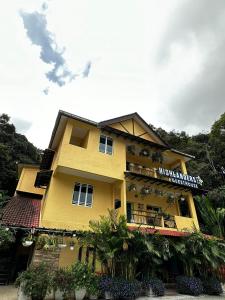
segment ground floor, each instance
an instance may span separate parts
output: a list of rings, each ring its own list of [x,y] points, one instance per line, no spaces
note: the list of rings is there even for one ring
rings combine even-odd
[[[204,295],[196,297],[192,296],[184,295],[177,294],[175,290],[171,289],[167,289],[164,298],[163,296],[163,300],[184,300],[195,299],[202,300],[200,299],[209,300],[215,300],[224,299],[225,295],[225,294],[220,296],[212,296]],[[17,287],[16,289],[13,285],[9,285],[7,286],[0,286],[0,290],[1,300],[17,300],[18,291]],[[141,298],[137,298],[137,300],[149,300],[153,298],[151,297],[139,297]],[[46,300],[48,299],[51,300],[53,299],[50,295]]]

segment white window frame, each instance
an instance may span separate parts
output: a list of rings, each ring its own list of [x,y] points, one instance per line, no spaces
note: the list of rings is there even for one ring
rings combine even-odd
[[[103,135],[105,134],[100,134],[99,143],[99,152],[104,154],[113,155],[114,145],[114,140],[109,136]],[[104,152],[100,151],[100,146],[101,142],[100,144],[101,137],[104,137],[106,142],[105,141],[105,145]],[[112,153],[108,153],[107,151],[108,139],[112,141]]]
[[[93,185],[89,184],[82,183],[76,182],[74,186],[73,194],[72,199],[72,205],[83,207],[90,208],[92,208],[93,204],[93,199],[94,189]],[[81,190],[83,185],[87,186],[86,187],[85,201],[84,205],[82,204],[80,204]],[[87,206],[86,203],[87,205],[88,188],[91,187],[92,187],[92,191],[91,206]],[[78,200],[77,203],[73,203],[74,199],[75,187],[77,185],[79,184]]]

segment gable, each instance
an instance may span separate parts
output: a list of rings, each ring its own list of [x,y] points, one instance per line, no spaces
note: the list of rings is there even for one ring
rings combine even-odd
[[[127,115],[108,120],[100,122],[98,126],[103,128],[106,126],[114,128],[114,129],[122,131],[126,133],[146,140],[155,143],[162,145],[167,147],[168,146],[160,137],[147,123],[138,113],[134,113]]]
[[[132,118],[132,119],[127,120],[117,123],[108,126],[133,135],[138,136],[149,141],[157,143],[158,142],[154,137],[153,135],[152,135],[143,128],[137,121]]]

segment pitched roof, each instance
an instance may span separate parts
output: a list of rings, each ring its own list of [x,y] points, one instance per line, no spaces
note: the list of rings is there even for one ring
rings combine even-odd
[[[158,143],[159,143],[165,146],[168,146],[168,144],[159,136],[157,132],[153,130],[145,120],[136,112],[134,113],[133,113],[115,118],[103,121],[98,124],[99,127],[109,126],[113,124],[125,121],[130,119],[134,119],[138,123],[142,125],[149,134],[154,136]]]
[[[2,224],[9,225],[19,226],[31,228],[32,227],[37,227],[39,226],[39,222],[41,205],[41,201],[42,200],[19,195],[18,194],[14,196],[13,196],[4,209],[2,219]]]

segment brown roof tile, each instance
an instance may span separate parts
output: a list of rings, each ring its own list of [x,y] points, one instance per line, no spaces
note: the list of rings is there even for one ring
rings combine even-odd
[[[6,206],[3,212],[2,220],[2,224],[27,227],[37,227],[39,226],[39,222],[41,205],[41,200],[39,199],[35,199],[33,196],[32,198],[18,195],[15,196],[11,198],[11,199]]]

